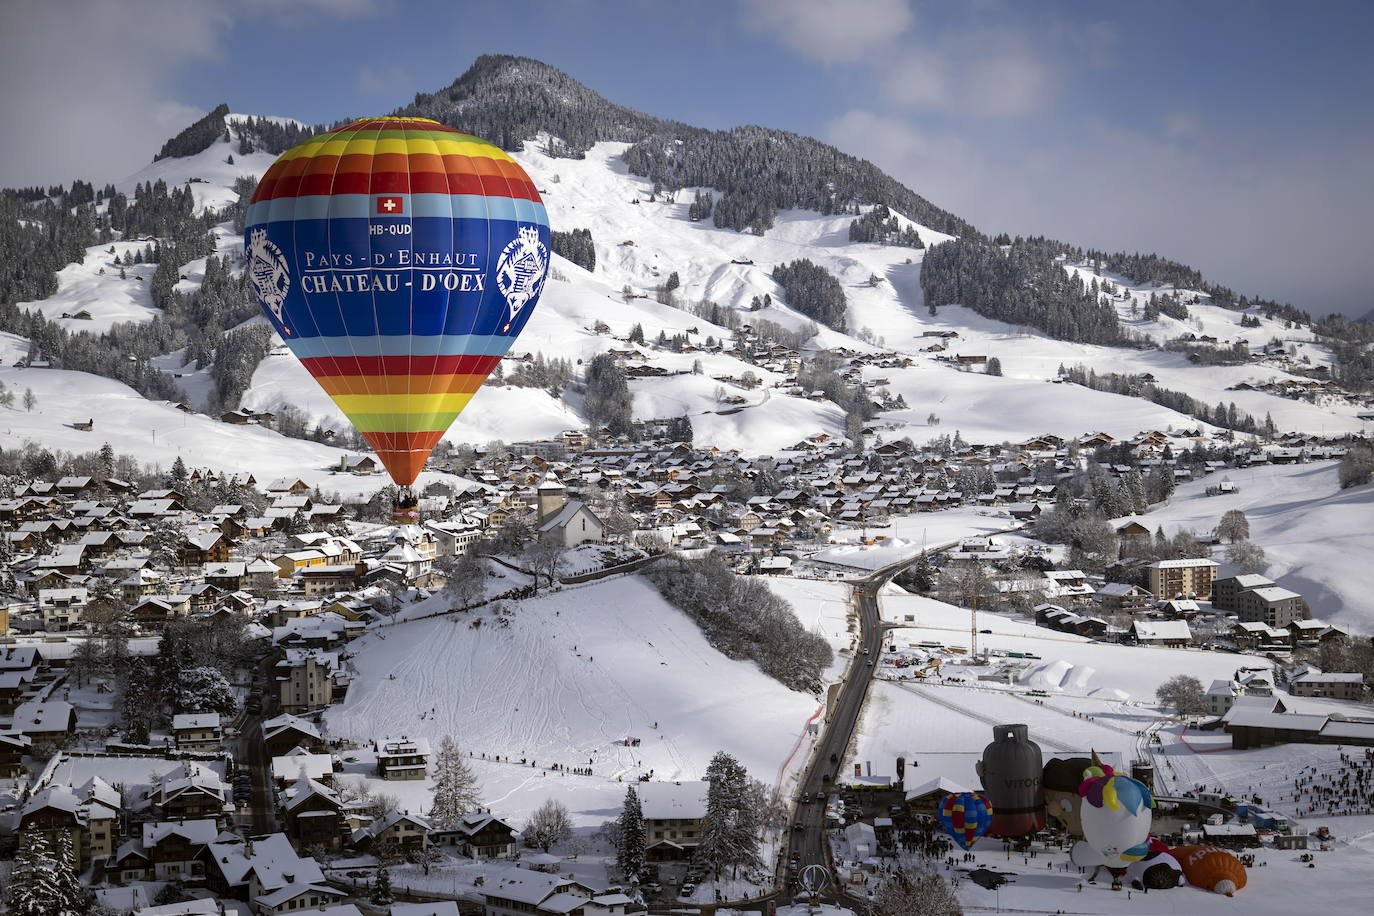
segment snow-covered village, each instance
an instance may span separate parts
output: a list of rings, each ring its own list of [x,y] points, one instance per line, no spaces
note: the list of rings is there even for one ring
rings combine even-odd
[[[980,231],[841,146],[771,127],[707,130],[620,105],[621,93],[527,57],[476,54],[443,68],[446,89],[374,73],[373,118],[329,118],[300,98],[259,115],[198,103],[157,136],[140,136],[133,167],[25,183],[1,166],[0,351],[0,911],[21,916],[633,916],[639,914],[942,916],[979,912],[1135,914],[1350,912],[1367,892],[1374,825],[1374,614],[1363,573],[1374,552],[1374,324],[1339,312],[1242,294],[1169,257]],[[819,3],[741,2],[738,28],[872,44]],[[319,16],[357,35],[406,16],[366,2],[319,5]],[[202,23],[233,36],[260,11]],[[903,0],[863,0],[875,16],[917,8]],[[36,37],[50,14],[34,7],[23,18]]]

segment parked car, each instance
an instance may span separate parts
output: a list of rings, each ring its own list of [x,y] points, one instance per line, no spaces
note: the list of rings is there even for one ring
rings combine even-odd
[[[688,883],[683,885],[679,892],[679,897],[689,897],[696,891],[696,887],[693,883]]]

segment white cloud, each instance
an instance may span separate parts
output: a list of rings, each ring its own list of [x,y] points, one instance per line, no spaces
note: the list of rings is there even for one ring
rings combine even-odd
[[[776,37],[783,43],[804,56],[825,63],[856,61],[911,29],[915,18],[908,0],[741,0],[744,25],[751,30]]]
[[[8,126],[0,168],[0,185],[66,182],[77,176],[99,181],[121,178],[149,160],[165,138],[203,113],[176,101],[168,90],[169,76],[189,63],[218,57],[224,32],[231,22],[227,13],[209,4],[168,2],[110,3],[79,3],[48,0],[20,0],[7,4],[4,29],[0,31],[0,121]]]
[[[1047,48],[1032,41],[1028,35],[1009,28],[969,30],[944,34],[934,41],[912,42],[890,58],[876,61],[873,66],[888,100],[900,106],[983,116],[1024,116],[1044,108],[1055,92],[1059,77]]]
[[[274,16],[285,8],[319,17],[357,17],[377,9],[376,0],[305,0],[284,4],[276,0],[189,2],[180,0],[5,0],[0,47],[0,123],[7,125],[0,167],[0,186],[66,183],[77,176],[100,183],[125,177],[148,162],[164,141],[205,112],[176,99],[177,77],[188,67],[222,59],[225,41],[241,16]],[[225,101],[231,100],[232,86],[225,86]]]

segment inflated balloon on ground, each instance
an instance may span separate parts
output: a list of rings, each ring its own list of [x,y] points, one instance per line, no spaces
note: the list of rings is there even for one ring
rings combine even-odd
[[[977,838],[986,833],[993,817],[992,807],[985,796],[975,793],[958,793],[948,795],[942,800],[937,816],[943,828],[955,841],[960,847],[966,850],[972,847]]]

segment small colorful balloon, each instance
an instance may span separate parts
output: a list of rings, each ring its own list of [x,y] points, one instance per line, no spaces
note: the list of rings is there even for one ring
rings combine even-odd
[[[947,795],[940,805],[938,818],[943,828],[962,849],[970,849],[978,838],[986,833],[992,823],[993,809],[986,797],[978,793],[967,792]]]

